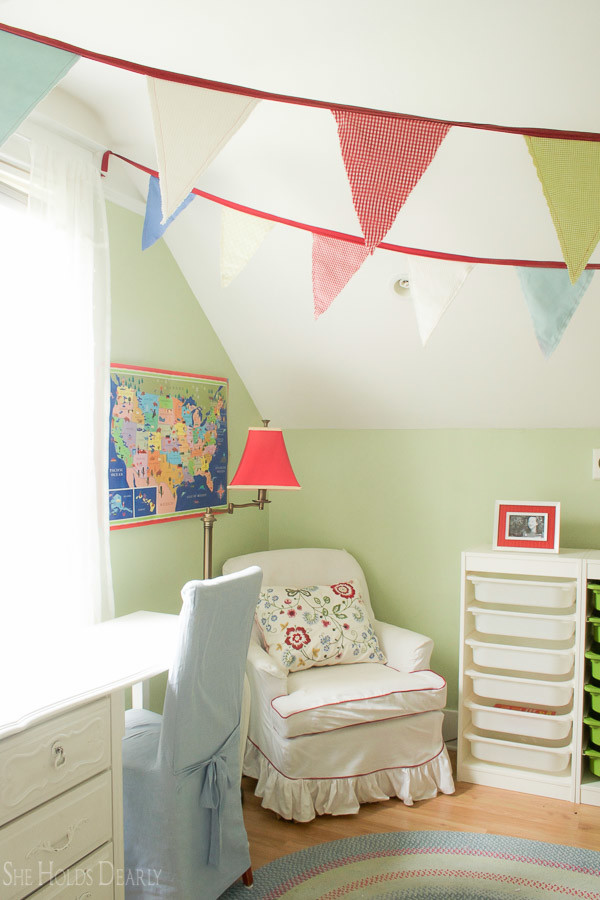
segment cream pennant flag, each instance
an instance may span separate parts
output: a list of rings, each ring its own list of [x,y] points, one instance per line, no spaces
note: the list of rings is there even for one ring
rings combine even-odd
[[[537,340],[546,359],[554,352],[592,279],[595,270],[584,270],[576,284],[571,284],[567,270],[531,267],[516,267],[517,272],[533,323]]]
[[[353,200],[368,250],[372,253],[374,249],[383,239],[412,190],[428,167],[451,126],[445,123],[332,109],[337,124],[341,152],[351,188]]]
[[[168,218],[188,195],[201,175],[245,121],[259,101],[255,98],[148,77],[147,81],[154,125],[162,201],[162,223]]]
[[[368,250],[363,243],[359,244],[317,234],[313,234],[312,267],[314,314],[315,320],[326,311],[336,297],[362,265],[368,255]]]
[[[444,313],[448,308],[473,268],[473,264],[460,261],[451,261],[415,256],[409,256],[408,264],[410,292],[422,343],[424,346]]]
[[[575,283],[583,271],[600,238],[600,142],[567,140],[524,136],[536,168],[558,237],[571,282]]]
[[[226,207],[222,207],[221,218],[221,248],[220,261],[221,281],[222,287],[227,287],[251,259],[275,224],[271,221]]]

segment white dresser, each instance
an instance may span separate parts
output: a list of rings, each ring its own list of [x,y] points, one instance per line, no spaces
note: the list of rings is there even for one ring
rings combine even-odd
[[[36,900],[116,900],[123,897],[126,878],[123,863],[121,740],[124,728],[123,690],[168,669],[175,649],[178,616],[140,612],[80,632],[68,653],[60,654],[53,648],[32,653],[23,648],[4,654],[0,670],[2,697],[0,704],[0,897],[4,900],[20,900],[30,896]]]

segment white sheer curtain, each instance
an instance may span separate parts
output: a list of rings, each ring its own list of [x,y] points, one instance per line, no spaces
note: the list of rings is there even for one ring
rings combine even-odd
[[[2,367],[3,428],[0,487],[7,530],[4,598],[0,608],[2,639],[45,638],[113,616],[112,590],[109,564],[106,486],[110,311],[108,245],[105,209],[98,166],[91,153],[52,134],[35,131],[31,141],[31,177],[29,209],[20,211],[0,204],[0,233],[3,261],[0,271],[3,298]]]

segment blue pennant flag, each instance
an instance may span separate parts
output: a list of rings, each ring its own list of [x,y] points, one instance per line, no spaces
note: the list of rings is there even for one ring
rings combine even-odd
[[[522,267],[516,268],[533,323],[538,343],[546,358],[552,354],[558,345],[570,321],[593,277],[593,270],[585,269],[574,285],[571,283],[567,269]]]
[[[164,224],[160,223],[162,218],[160,184],[159,179],[154,176],[150,176],[145,217],[142,236],[142,250],[149,248],[161,237],[173,221],[189,204],[193,200],[195,195],[191,192]]]
[[[0,134],[0,145],[2,145],[40,101],[63,77],[79,58],[79,56],[8,32],[0,31]]]

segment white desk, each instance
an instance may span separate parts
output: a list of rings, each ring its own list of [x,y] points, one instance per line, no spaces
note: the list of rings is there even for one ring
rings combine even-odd
[[[20,900],[26,896],[40,900],[118,900],[124,896],[121,742],[124,730],[123,691],[169,669],[174,654],[179,616],[141,611],[79,632],[61,646],[32,648],[28,645],[4,651],[0,666],[0,896],[5,900]]]

